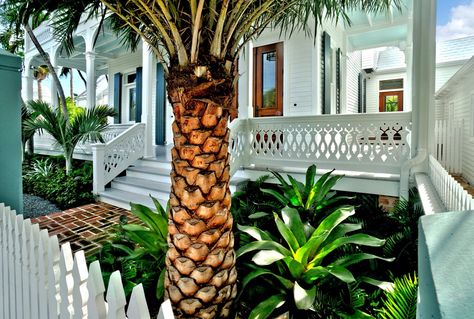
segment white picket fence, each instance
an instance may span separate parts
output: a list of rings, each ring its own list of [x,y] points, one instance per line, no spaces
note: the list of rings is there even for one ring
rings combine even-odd
[[[474,210],[474,199],[448,172],[434,157],[430,155],[429,162],[429,174],[431,181],[435,188],[441,200],[448,211],[459,211]]]
[[[434,155],[441,165],[451,173],[456,174],[462,174],[462,156],[463,134],[463,123],[462,122],[453,123],[447,120],[437,120],[435,123],[435,144]]]
[[[50,319],[54,318],[65,319],[77,319],[81,318],[96,319],[149,319],[150,317],[142,285],[136,286],[133,290],[128,307],[119,271],[115,271],[111,276],[107,291],[103,282],[100,264],[96,261],[87,266],[84,251],[78,251],[73,254],[69,242],[59,245],[57,236],[49,236],[47,229],[40,230],[39,226],[0,203],[0,319]],[[158,319],[170,319],[174,318],[169,300],[161,305]]]

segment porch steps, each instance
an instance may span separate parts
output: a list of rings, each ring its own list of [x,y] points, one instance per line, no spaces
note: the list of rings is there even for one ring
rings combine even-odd
[[[171,188],[170,172],[171,170],[171,162],[167,160],[154,158],[150,159],[146,159],[141,159],[136,162],[125,171],[125,176],[116,177],[110,184],[110,188],[106,188],[106,191],[100,193],[100,200],[109,204],[126,209],[130,210],[130,202],[141,204],[153,208],[154,204],[149,195],[155,197],[165,209],[168,201]],[[234,192],[238,186],[249,179],[235,176],[231,179],[230,186],[231,192]]]

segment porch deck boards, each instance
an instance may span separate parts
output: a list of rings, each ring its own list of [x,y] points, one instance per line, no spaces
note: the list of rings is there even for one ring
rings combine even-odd
[[[57,235],[60,244],[66,242],[70,242],[73,252],[80,250],[84,250],[87,257],[100,249],[102,243],[106,240],[113,227],[119,223],[121,214],[127,216],[130,223],[140,223],[139,219],[132,215],[130,211],[102,202],[95,203],[31,219],[31,222],[39,225],[41,229],[47,229],[50,235]]]

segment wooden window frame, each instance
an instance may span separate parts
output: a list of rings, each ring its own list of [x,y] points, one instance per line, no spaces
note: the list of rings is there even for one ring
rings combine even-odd
[[[404,109],[404,92],[403,90],[399,90],[397,91],[383,91],[379,92],[379,112],[386,112],[384,108],[384,104],[386,95],[398,95],[399,99],[399,105],[402,107],[396,112],[402,112]]]
[[[283,53],[283,42],[279,42],[254,48],[253,52],[254,56],[254,92],[253,96],[254,112],[254,117],[277,116],[283,116],[283,60],[284,62]],[[276,50],[276,107],[272,108],[263,108],[263,96],[262,92],[263,88],[262,55],[267,52],[271,52]]]

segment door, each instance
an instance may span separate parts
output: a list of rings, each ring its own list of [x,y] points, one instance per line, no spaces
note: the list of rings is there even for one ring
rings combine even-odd
[[[274,116],[283,116],[283,43],[276,43],[274,44],[254,48],[254,107],[255,117]]]
[[[379,95],[379,111],[382,112],[392,112],[403,111],[403,91],[391,91],[387,92],[380,92]]]

